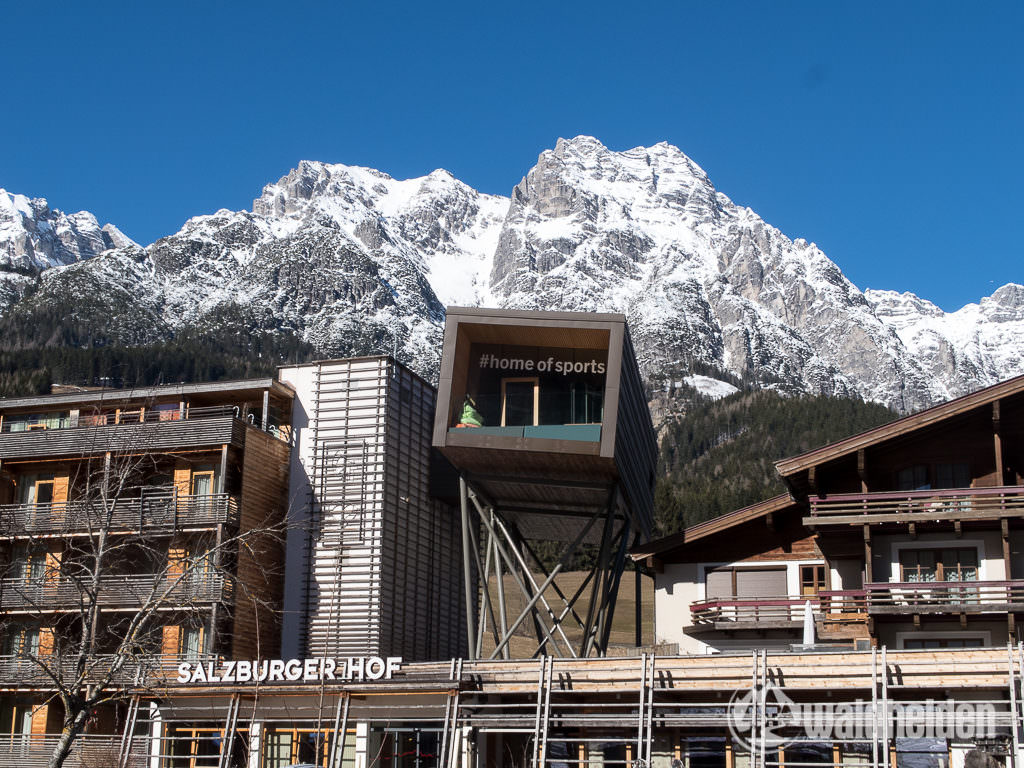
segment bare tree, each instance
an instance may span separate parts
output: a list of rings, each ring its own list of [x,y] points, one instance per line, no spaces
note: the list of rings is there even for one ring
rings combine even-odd
[[[15,658],[25,675],[40,680],[50,691],[45,705],[59,704],[60,732],[48,761],[49,768],[61,768],[93,718],[116,716],[116,705],[166,682],[181,650],[196,658],[219,651],[218,632],[230,618],[231,605],[244,601],[262,613],[280,610],[259,588],[277,577],[285,530],[284,514],[272,515],[257,527],[239,528],[236,504],[224,494],[192,494],[193,488],[177,489],[165,473],[170,454],[147,451],[142,431],[128,426],[118,431],[96,430],[110,444],[93,446],[79,458],[68,482],[67,502],[44,502],[45,493],[20,506],[11,524],[0,591],[5,652]],[[260,564],[260,579],[238,579],[239,560]]]

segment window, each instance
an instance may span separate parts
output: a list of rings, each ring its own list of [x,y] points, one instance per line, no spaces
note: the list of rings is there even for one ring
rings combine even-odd
[[[824,565],[808,565],[800,567],[801,591],[801,596],[815,596],[821,591],[825,589],[825,569]]]
[[[436,730],[415,728],[407,729],[403,728],[374,733],[371,738],[374,753],[380,755],[381,764],[395,768],[434,768],[440,764],[440,733]]]
[[[156,418],[160,421],[175,421],[181,418],[180,404],[158,404],[153,409],[156,413]]]
[[[33,705],[27,701],[11,700],[0,705],[0,734],[7,735],[26,735],[31,733],[31,725]]]
[[[210,726],[173,725],[168,727],[166,734],[170,743],[165,764],[169,768],[206,768],[219,763],[223,733],[222,727]],[[248,752],[248,729],[237,729],[234,735],[234,744],[232,750],[233,755],[242,755]]]
[[[46,575],[46,571],[48,552],[41,546],[18,545],[12,550],[11,571],[11,577],[28,583],[41,584]]]
[[[900,553],[901,582],[919,583],[941,581],[976,581],[978,577],[978,561],[977,550],[973,548],[945,548],[941,549],[904,549]]]
[[[53,412],[36,414],[18,415],[12,416],[4,422],[4,431],[15,432],[20,432],[47,429],[57,429],[66,427],[70,425],[69,412]]]
[[[931,488],[928,478],[928,466],[923,464],[919,464],[899,470],[897,474],[897,489],[901,491],[920,490],[926,490]]]
[[[189,659],[198,659],[203,653],[204,630],[202,626],[185,626],[181,628],[179,647],[179,655],[184,658]]]
[[[738,597],[742,598],[773,597],[784,596],[788,594],[786,568],[782,567],[752,568],[737,568],[729,567],[709,568],[706,574],[706,595],[708,599]]]
[[[14,656],[25,654],[38,655],[40,648],[40,628],[23,625],[10,624],[3,637],[2,648],[3,655]]]
[[[191,480],[191,495],[196,496],[206,496],[214,493],[214,486],[215,474],[213,470],[194,471]]]
[[[964,463],[940,463],[935,465],[935,487],[945,489],[968,488],[971,484],[970,468],[968,464]]]
[[[331,729],[323,729],[318,732],[310,728],[273,727],[267,731],[263,746],[264,752],[262,765],[266,768],[283,768],[298,764],[327,766],[335,734]],[[348,729],[344,742],[337,751],[334,766],[349,765],[355,761],[355,729]],[[394,763],[392,754],[388,752],[381,757],[382,765],[405,765],[401,761]],[[381,755],[380,751],[376,749],[375,754]]]
[[[603,422],[603,388],[585,383],[573,383],[570,390],[570,423],[577,424],[599,424]]]
[[[18,481],[19,491],[19,499],[22,504],[49,504],[53,502],[55,477],[51,472],[44,474],[31,474],[20,477]]]
[[[945,489],[968,488],[971,484],[970,464],[960,462],[945,462],[932,465],[924,464],[919,464],[903,468],[897,472],[897,489],[901,491],[922,490],[928,490],[934,488]]]
[[[534,426],[538,425],[539,401],[539,378],[508,378],[502,379],[501,389],[502,395],[502,403],[501,426]]]
[[[904,639],[902,644],[904,649],[927,649],[950,648],[984,647],[984,640],[980,637],[946,637],[942,638],[908,638]]]

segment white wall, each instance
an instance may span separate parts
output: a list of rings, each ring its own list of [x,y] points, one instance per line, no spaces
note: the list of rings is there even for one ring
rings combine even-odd
[[[787,560],[681,563],[664,563],[663,572],[655,575],[655,629],[656,643],[678,643],[680,653],[704,654],[733,649],[787,646],[802,639],[790,633],[777,633],[777,637],[762,637],[756,638],[730,637],[720,632],[706,632],[696,636],[687,634],[684,630],[692,625],[690,605],[706,598],[705,572],[709,568],[723,566],[750,568],[767,566],[785,567],[787,571],[787,591],[789,595],[800,595],[800,565],[824,565],[823,559]],[[842,588],[833,581],[833,589]]]
[[[281,646],[283,658],[298,657],[300,637],[304,631],[308,541],[309,531],[305,524],[309,518],[308,500],[310,495],[309,469],[313,450],[309,423],[314,407],[314,384],[317,367],[313,365],[279,368],[279,379],[293,388],[296,392],[292,414],[293,445],[291,459],[288,499],[289,528],[286,541],[285,580]]]

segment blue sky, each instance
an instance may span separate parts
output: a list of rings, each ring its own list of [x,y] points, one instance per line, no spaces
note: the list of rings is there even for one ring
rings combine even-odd
[[[669,140],[705,168],[718,189],[788,234],[817,242],[858,286],[911,290],[951,311],[1009,281],[1024,282],[1020,183],[1024,172],[1024,45],[1024,3],[903,2],[439,3],[254,2],[56,4],[7,3],[2,9],[3,95],[0,117],[0,187],[48,199],[54,208],[91,211],[144,244],[177,230],[187,217],[221,208],[248,208],[260,189],[305,159],[373,166],[403,178],[443,167],[478,189],[506,195],[556,137],[590,133],[615,150]]]

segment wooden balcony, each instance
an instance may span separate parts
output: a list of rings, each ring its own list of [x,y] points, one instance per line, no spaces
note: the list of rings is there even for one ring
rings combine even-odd
[[[800,629],[803,625],[807,601],[810,600],[813,614],[820,618],[821,606],[818,597],[782,596],[749,598],[743,597],[715,598],[691,603],[691,617],[694,626],[724,630],[757,629]]]
[[[221,574],[196,574],[184,579],[172,576],[134,575],[112,575],[102,577],[96,598],[99,605],[110,609],[132,610],[170,590],[165,606],[166,610],[227,601],[230,597],[231,587]],[[77,610],[86,598],[88,585],[67,577],[45,578],[31,581],[15,578],[0,579],[0,609],[10,613],[38,613],[72,611]]]
[[[0,433],[0,459],[95,455],[110,451],[117,453],[141,453],[153,451],[228,444],[243,446],[246,422],[236,416],[236,409],[230,405],[190,409],[184,413],[177,411],[135,411],[129,420],[114,421],[105,416],[81,417],[77,420],[62,420],[57,428],[41,428],[22,431],[7,431],[7,423]]]
[[[1024,486],[1005,486],[992,488],[910,491],[886,493],[842,494],[809,498],[810,515],[803,518],[804,525],[815,527],[834,525],[851,525],[942,521],[994,520],[1006,517],[1024,517]]]
[[[867,612],[872,615],[969,614],[1000,614],[1024,612],[1024,580],[1007,581],[904,582],[900,583],[870,583],[865,585],[862,598]]]
[[[234,524],[238,521],[239,507],[237,499],[226,494],[214,494],[195,496],[179,495],[172,490],[150,492],[134,498],[120,498],[113,502],[111,509],[105,510],[99,502],[83,501],[43,504],[14,504],[0,505],[0,535],[11,538],[61,534],[86,535],[99,530],[109,514],[108,532],[144,532],[148,535],[158,531],[168,533],[185,529],[199,529],[220,524]]]
[[[910,583],[869,583],[861,590],[823,591],[813,598],[792,595],[750,598],[718,598],[694,602],[691,606],[691,618],[694,627],[719,630],[763,629],[800,629],[803,625],[806,601],[810,601],[818,630],[865,622],[872,615],[971,614],[991,614],[1024,613],[1024,580],[1008,581],[974,581]]]

